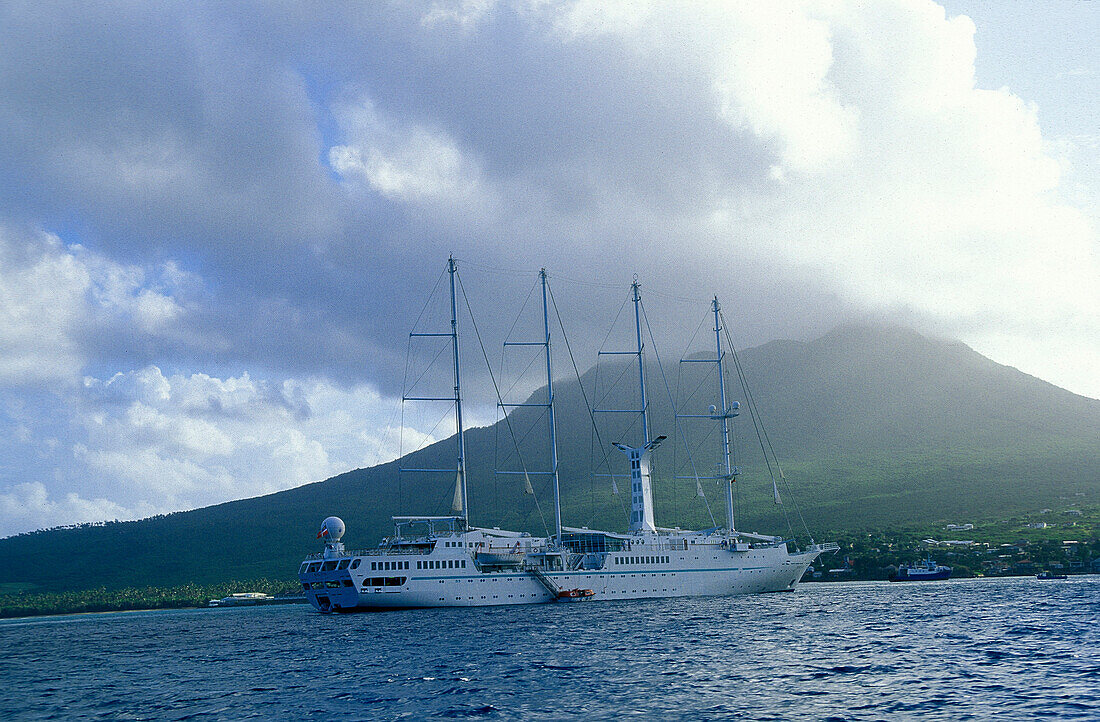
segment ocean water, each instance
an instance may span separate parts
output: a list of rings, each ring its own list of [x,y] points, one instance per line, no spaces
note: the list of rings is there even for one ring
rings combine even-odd
[[[216,720],[221,719],[637,719],[867,720],[928,719],[965,720],[1100,719],[1100,576],[1065,580],[997,579],[897,584],[875,583],[806,584],[791,593],[743,597],[604,602],[468,609],[436,609],[325,616],[304,605],[212,610],[182,610],[69,616],[0,622],[0,719]]]

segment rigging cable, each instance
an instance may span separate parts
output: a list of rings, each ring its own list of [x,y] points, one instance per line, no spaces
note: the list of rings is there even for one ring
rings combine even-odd
[[[554,308],[556,318],[563,337],[570,360],[577,379],[579,388],[587,411],[589,415],[592,428],[596,436],[603,458],[604,463],[610,475],[612,471],[605,444],[599,433],[592,407],[588,399],[569,341],[552,289],[549,285],[547,287],[551,302]],[[629,518],[622,495],[616,493],[623,511],[624,517]],[[611,478],[614,484],[614,477]]]
[[[723,327],[739,378],[746,396],[752,420],[757,433],[773,485],[775,485],[775,478],[772,472],[772,466],[764,449],[765,443],[775,462],[776,469],[803,528],[813,544],[814,539],[805,521],[800,507],[782,470],[767,433],[756,409],[756,404],[748,385],[738,354],[730,336],[725,318],[721,315]],[[790,531],[794,534],[794,529],[786,510],[785,505],[781,505]]]
[[[698,486],[699,474],[683,426],[676,411],[676,407],[664,369],[660,359],[655,340],[645,309],[644,302],[641,302],[641,314],[651,341],[655,358],[659,368],[673,414],[674,422],[684,444],[693,473]],[[713,526],[717,526],[707,498],[703,494],[702,498]]]
[[[473,328],[485,361],[489,375],[500,405],[503,406],[503,400],[493,372],[468,299],[460,276],[456,276],[464,303],[470,316],[471,324]],[[510,416],[506,412],[504,418],[507,428],[515,446],[518,459],[528,488],[530,487],[529,474],[523,459],[516,436],[512,427]],[[532,493],[535,503],[547,537],[551,535],[536,494]]]

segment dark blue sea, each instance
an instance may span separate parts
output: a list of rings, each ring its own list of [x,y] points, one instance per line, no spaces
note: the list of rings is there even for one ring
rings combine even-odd
[[[221,719],[620,719],[883,720],[914,719],[968,720],[1100,719],[1100,577],[1080,577],[1061,582],[1026,578],[937,582],[806,584],[793,593],[744,597],[610,602],[469,609],[414,610],[325,617],[302,605],[251,608],[120,613],[12,620],[0,623],[0,719],[216,720]]]

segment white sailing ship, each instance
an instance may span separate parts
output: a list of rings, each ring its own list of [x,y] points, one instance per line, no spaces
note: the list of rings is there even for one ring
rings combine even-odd
[[[537,344],[545,347],[547,399],[556,533],[546,536],[469,525],[466,498],[466,460],[459,373],[459,347],[455,260],[449,258],[451,331],[445,334],[412,334],[450,337],[453,359],[454,397],[423,399],[454,402],[457,464],[453,516],[393,516],[394,534],[376,548],[349,551],[341,541],[346,527],[338,517],[325,518],[318,536],[324,542],[324,551],[310,556],[300,565],[299,576],[305,596],[314,607],[324,613],[389,608],[483,606],[595,600],[748,594],[794,590],[809,565],[822,553],[836,550],[836,544],[812,544],[793,552],[782,537],[747,533],[734,529],[733,488],[738,471],[730,459],[730,419],[738,414],[738,403],[727,404],[722,369],[723,352],[720,307],[716,297],[712,303],[717,358],[695,361],[718,364],[718,406],[711,406],[709,413],[693,417],[713,420],[720,428],[725,470],[716,477],[725,482],[728,527],[697,531],[656,527],[650,471],[650,454],[666,437],[649,438],[638,283],[632,285],[637,345],[636,354],[641,395],[641,439],[637,446],[614,444],[628,458],[631,496],[630,521],[627,533],[562,526],[558,483],[546,271],[541,271],[544,341]]]

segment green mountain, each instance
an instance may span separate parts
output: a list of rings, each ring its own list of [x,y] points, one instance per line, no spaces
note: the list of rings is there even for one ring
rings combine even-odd
[[[783,465],[783,506],[773,505],[771,483],[740,388],[730,384],[730,399],[741,400],[738,457],[744,471],[738,483],[738,528],[806,537],[800,517],[819,540],[834,532],[936,521],[960,522],[1002,518],[1042,507],[1063,508],[1100,502],[1100,401],[1084,398],[985,358],[961,343],[927,338],[902,328],[848,326],[808,343],[780,340],[738,354],[769,439]],[[392,463],[354,471],[288,491],[145,520],[49,530],[0,539],[0,583],[50,590],[217,583],[231,579],[293,579],[301,558],[319,547],[313,535],[324,516],[339,515],[348,525],[348,548],[372,546],[391,530],[391,514],[449,514],[453,475],[398,473],[399,467],[426,468],[453,466],[454,442],[447,439]],[[705,499],[697,497],[695,479],[676,479],[694,468],[703,476],[714,473],[716,428],[709,422],[681,420],[685,444],[670,413],[669,394],[676,395],[682,413],[705,413],[714,380],[690,375],[713,366],[687,363],[680,369],[648,369],[652,435],[668,435],[655,460],[656,516],[661,526],[707,527],[725,522],[721,488],[703,480]],[[564,524],[625,530],[625,496],[612,495],[610,479],[595,475],[610,468],[625,474],[625,460],[608,442],[637,440],[636,418],[607,414],[620,425],[595,436],[578,382],[555,382]],[[504,423],[469,431],[467,445],[471,523],[542,532],[552,521],[552,496],[545,476],[531,476],[536,495],[525,494],[522,477],[494,473],[494,469],[518,469],[511,435]],[[589,400],[629,407],[637,402],[616,392],[633,384],[629,366],[589,370],[582,380]],[[521,441],[529,470],[545,469],[546,459],[525,449],[545,449],[545,409],[520,408],[511,417],[511,430]],[[530,397],[534,403],[546,397],[543,389]]]

